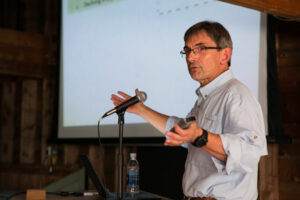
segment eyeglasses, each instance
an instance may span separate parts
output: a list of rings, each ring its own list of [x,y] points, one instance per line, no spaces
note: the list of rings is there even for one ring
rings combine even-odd
[[[194,47],[196,48],[188,49],[190,48],[185,48],[181,51],[180,52],[180,53],[182,57],[188,55],[192,52],[195,54],[193,55],[198,55],[196,56],[200,55],[200,53],[204,50],[212,49],[216,49],[219,50],[223,48],[220,47]]]

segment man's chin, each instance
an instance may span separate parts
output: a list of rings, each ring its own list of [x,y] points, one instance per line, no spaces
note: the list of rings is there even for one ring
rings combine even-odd
[[[198,77],[196,73],[190,73],[191,78],[196,81],[199,81],[199,75]]]

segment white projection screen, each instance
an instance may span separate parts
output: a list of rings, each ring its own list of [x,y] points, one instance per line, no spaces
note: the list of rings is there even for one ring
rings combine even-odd
[[[63,0],[61,7],[60,77],[58,139],[97,138],[97,121],[107,111],[114,107],[110,99],[111,95],[120,90],[134,96],[136,88],[147,93],[146,105],[164,114],[184,117],[189,112],[197,98],[195,91],[200,84],[190,78],[185,61],[179,54],[184,45],[183,36],[185,32],[191,25],[204,20],[217,21],[224,25],[231,34],[233,42],[233,51],[231,67],[236,77],[247,85],[262,105],[265,117],[267,112],[266,99],[266,17],[257,11],[218,1],[201,0]],[[141,118],[129,113],[125,113],[124,138],[155,138],[163,136]],[[103,119],[100,126],[101,138],[119,138],[118,118],[115,114]]]

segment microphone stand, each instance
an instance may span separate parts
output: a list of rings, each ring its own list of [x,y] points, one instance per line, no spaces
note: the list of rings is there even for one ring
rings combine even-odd
[[[123,196],[123,191],[122,193],[123,187],[122,188],[123,178],[123,133],[124,117],[125,111],[124,111],[117,113],[118,115],[119,133],[119,145],[118,162],[118,196],[118,200],[121,200]]]

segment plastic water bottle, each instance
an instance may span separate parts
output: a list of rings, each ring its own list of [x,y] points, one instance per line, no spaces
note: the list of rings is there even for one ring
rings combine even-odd
[[[138,193],[139,191],[139,164],[136,158],[136,153],[130,153],[130,159],[127,165],[127,177],[126,192],[131,193]]]

